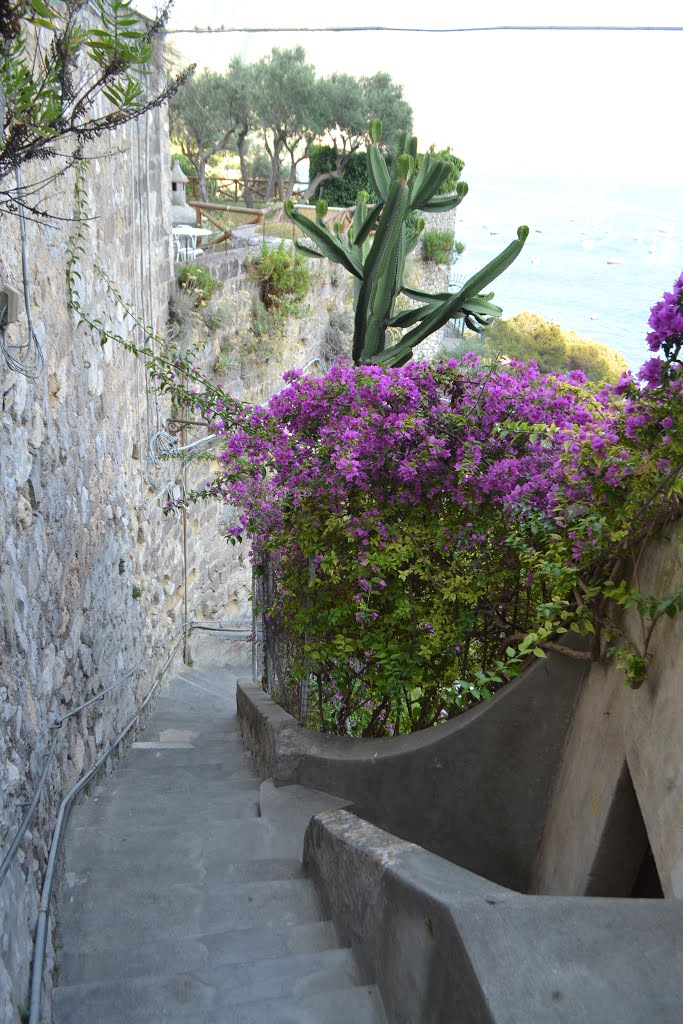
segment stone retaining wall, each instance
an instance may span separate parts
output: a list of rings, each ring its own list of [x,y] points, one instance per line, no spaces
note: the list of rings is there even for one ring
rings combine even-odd
[[[46,369],[32,381],[0,364],[0,470],[3,482],[0,501],[0,855],[6,851],[35,788],[49,743],[51,722],[122,677],[183,623],[186,581],[188,618],[250,622],[250,568],[246,546],[227,546],[223,533],[227,511],[209,503],[188,509],[185,565],[182,520],[162,513],[166,487],[182,481],[181,462],[151,464],[147,448],[154,433],[169,426],[170,402],[148,395],[145,364],[111,341],[102,347],[69,311],[66,281],[67,242],[74,229],[74,171],[66,170],[51,187],[50,220],[27,223],[31,309],[36,331],[46,353]],[[106,282],[112,282],[141,321],[165,332],[169,296],[174,288],[170,227],[170,168],[167,113],[156,109],[140,121],[92,144],[85,167],[84,185],[89,219],[85,225],[85,252],[79,261],[81,307],[116,333],[138,342],[142,339]],[[26,1004],[38,901],[56,810],[64,793],[84,773],[140,703],[171,648],[166,643],[115,692],[66,723],[38,812],[0,892],[0,1020],[18,1024],[18,1007]],[[228,390],[249,401],[261,401],[281,386],[282,371],[301,366],[318,351],[332,310],[344,302],[324,269],[318,272],[305,317],[289,322],[265,354],[256,347],[222,379]],[[230,303],[228,334],[250,317],[253,286],[241,252],[204,259],[225,283],[216,301]],[[19,221],[4,213],[0,222],[0,280],[22,290]],[[218,335],[208,339],[201,365],[211,372],[220,346]],[[203,481],[209,466],[192,462],[186,472],[189,487]],[[9,342],[18,344],[28,330],[24,313],[9,330]],[[231,657],[251,655],[247,644],[225,646]],[[27,184],[46,170],[37,167],[25,170]],[[202,426],[189,429],[188,441],[207,432]],[[160,72],[148,84],[156,89]]]

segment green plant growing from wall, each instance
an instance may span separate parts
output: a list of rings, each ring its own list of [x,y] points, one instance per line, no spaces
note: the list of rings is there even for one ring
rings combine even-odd
[[[424,232],[422,240],[422,257],[425,261],[432,262],[438,265],[447,265],[451,263],[454,250],[459,256],[464,250],[464,244],[455,242],[453,231],[434,229]]]
[[[310,283],[310,271],[304,258],[298,252],[293,252],[282,243],[276,248],[269,248],[264,242],[259,259],[251,265],[252,273],[261,284],[261,298],[266,310],[277,317],[294,316],[300,312],[302,299],[306,296]]]
[[[417,140],[405,134],[398,140],[397,153],[391,172],[378,147],[382,131],[381,122],[375,118],[370,124],[370,143],[367,150],[368,174],[375,193],[381,197],[377,204],[369,208],[361,197],[354,213],[353,225],[345,238],[337,225],[332,232],[322,223],[328,207],[324,202],[317,204],[315,223],[296,211],[291,200],[285,204],[286,213],[317,246],[317,251],[296,241],[296,249],[310,257],[327,258],[345,267],[356,279],[354,328],[351,357],[355,364],[374,363],[399,367],[411,359],[414,347],[453,318],[464,318],[470,327],[479,329],[503,311],[482,291],[517,258],[528,235],[528,227],[518,228],[517,238],[498,256],[461,286],[457,293],[431,294],[404,286],[403,279],[407,254],[424,227],[420,212],[448,211],[457,207],[467,193],[467,184],[458,181],[454,195],[438,196],[439,188],[453,170],[451,164],[426,155],[416,173]],[[395,313],[395,301],[400,292],[419,303],[415,309]],[[388,347],[388,328],[409,329],[395,346]]]
[[[203,306],[211,299],[220,286],[220,281],[211,275],[209,271],[197,264],[188,263],[180,266],[178,272],[178,280],[180,288],[192,296],[194,307]]]

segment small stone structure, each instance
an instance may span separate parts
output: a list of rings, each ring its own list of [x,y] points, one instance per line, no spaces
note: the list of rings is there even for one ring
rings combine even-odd
[[[189,180],[182,170],[178,159],[176,159],[171,170],[171,225],[196,225],[196,215],[194,209],[187,204],[186,195],[186,187]]]

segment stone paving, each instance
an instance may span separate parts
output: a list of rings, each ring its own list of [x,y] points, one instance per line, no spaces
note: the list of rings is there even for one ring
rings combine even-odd
[[[163,691],[145,728],[114,772],[73,810],[65,839],[64,877],[57,906],[57,977],[53,1000],[53,1024],[187,1024],[366,1024],[383,1024],[385,1019],[376,987],[362,984],[351,950],[339,948],[333,926],[324,917],[312,882],[304,874],[301,857],[305,827],[314,812],[341,806],[343,802],[298,786],[276,789],[267,782],[261,785],[240,737],[235,708],[235,673],[228,668],[185,668]]]

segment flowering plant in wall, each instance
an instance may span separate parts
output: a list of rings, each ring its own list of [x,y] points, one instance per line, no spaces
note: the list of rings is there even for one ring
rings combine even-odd
[[[633,687],[643,682],[655,622],[683,608],[681,590],[662,598],[640,593],[634,573],[639,551],[655,531],[679,517],[683,452],[681,402],[682,280],[653,310],[651,321],[662,353],[657,376],[645,366],[639,382],[627,373],[616,385],[588,385],[580,371],[564,377],[541,374],[533,364],[514,363],[491,369],[471,357],[434,366],[415,362],[399,368],[337,364],[320,379],[287,373],[287,387],[264,408],[255,408],[240,420],[218,408],[213,428],[227,432],[222,468],[206,492],[242,508],[241,523],[232,529],[233,538],[250,536],[257,566],[267,560],[278,582],[270,613],[282,624],[293,652],[292,679],[314,683],[308,721],[326,731],[377,736],[423,728],[458,714],[514,677],[531,657],[565,645],[568,631],[587,636],[591,649],[574,655],[597,658],[615,654]],[[614,607],[636,607],[647,622],[641,648],[625,642]]]

